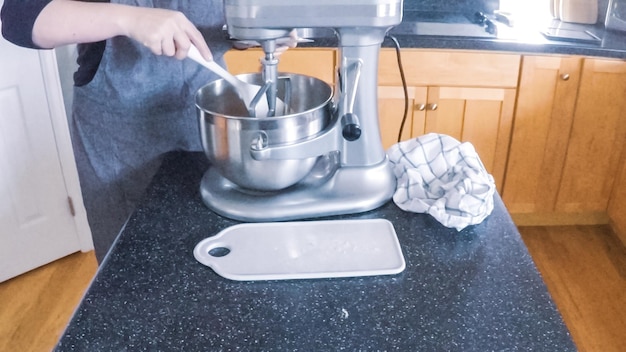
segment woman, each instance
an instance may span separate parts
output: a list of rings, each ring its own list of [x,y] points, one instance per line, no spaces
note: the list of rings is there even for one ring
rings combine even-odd
[[[83,195],[98,260],[102,260],[159,166],[164,153],[174,150],[202,151],[193,101],[195,91],[217,77],[191,60],[183,60],[191,44],[196,45],[203,56],[223,64],[223,54],[232,46],[222,32],[224,21],[222,1],[158,0],[114,0],[110,3],[66,0],[5,0],[2,12],[2,30],[4,37],[18,45],[33,48],[51,48],[72,43],[79,43],[78,71],[74,75],[75,84],[71,128],[75,157],[77,162]]]

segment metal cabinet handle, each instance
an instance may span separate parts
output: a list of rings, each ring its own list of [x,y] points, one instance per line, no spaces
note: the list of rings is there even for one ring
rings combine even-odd
[[[438,104],[434,103],[432,104],[416,104],[416,109],[419,111],[431,110],[432,111],[437,110],[438,106]]]
[[[566,73],[564,74],[563,74],[560,76],[562,80],[566,81],[569,80],[570,76],[570,75]]]

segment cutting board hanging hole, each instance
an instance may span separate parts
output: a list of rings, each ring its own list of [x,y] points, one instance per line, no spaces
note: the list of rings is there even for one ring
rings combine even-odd
[[[215,247],[209,250],[208,253],[210,256],[218,258],[223,257],[229,254],[230,253],[230,249],[226,247],[218,246],[220,247]]]

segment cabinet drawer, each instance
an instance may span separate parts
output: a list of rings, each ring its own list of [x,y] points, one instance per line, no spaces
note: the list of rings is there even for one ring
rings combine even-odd
[[[517,87],[521,56],[513,54],[503,54],[472,52],[446,51],[426,51],[415,49],[402,49],[402,60],[408,85],[441,85],[452,86],[513,88]],[[383,49],[380,54],[379,73],[379,85],[397,85],[401,83],[397,65],[396,51],[392,49]]]

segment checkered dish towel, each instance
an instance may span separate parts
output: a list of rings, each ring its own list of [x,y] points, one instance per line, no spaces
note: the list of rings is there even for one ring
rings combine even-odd
[[[495,184],[492,176],[488,174],[472,144],[460,142],[449,136],[432,133],[394,145],[387,151],[397,180],[397,188],[392,200],[403,210],[413,212],[430,214],[445,226],[461,230],[467,226],[480,223],[492,212],[494,205]]]

